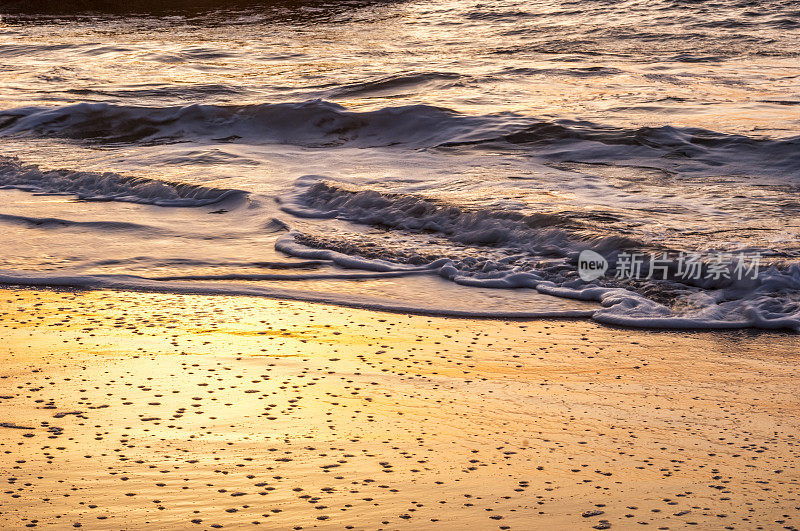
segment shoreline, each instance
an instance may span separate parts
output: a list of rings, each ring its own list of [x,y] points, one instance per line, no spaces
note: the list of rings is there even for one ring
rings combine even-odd
[[[603,308],[599,300],[565,298],[539,291],[534,294],[576,304],[597,307],[592,309],[573,309],[533,311],[492,311],[484,312],[455,309],[426,308],[418,305],[405,307],[402,303],[393,304],[380,299],[349,301],[346,293],[331,293],[278,289],[271,287],[249,286],[238,284],[233,287],[228,285],[208,283],[202,286],[185,282],[161,288],[155,286],[159,281],[142,278],[140,284],[135,281],[138,277],[121,276],[134,279],[128,283],[121,281],[97,285],[97,279],[105,275],[89,275],[84,278],[84,285],[77,284],[74,277],[65,277],[61,283],[57,277],[43,277],[41,282],[14,283],[0,273],[0,290],[44,290],[58,292],[107,292],[209,297],[239,297],[340,307],[344,309],[393,314],[404,314],[447,319],[496,320],[522,321],[561,320],[595,323],[611,329],[628,330],[676,332],[689,331],[693,332],[750,331],[758,333],[800,335],[800,329],[781,320],[776,323],[762,322],[762,326],[732,321],[696,321],[691,318],[675,317],[659,317],[643,318],[602,315],[597,318],[594,314]]]
[[[683,527],[744,529],[798,526],[800,496],[798,396],[800,347],[795,333],[772,331],[671,331],[611,327],[587,320],[549,319],[519,321],[412,315],[253,297],[14,288],[0,290],[0,328],[3,332],[0,375],[0,468],[6,488],[0,496],[0,520],[11,528],[34,527],[116,529],[157,525],[162,529],[253,528],[481,529]]]

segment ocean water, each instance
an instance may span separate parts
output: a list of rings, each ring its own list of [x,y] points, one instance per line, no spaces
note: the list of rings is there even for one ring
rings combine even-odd
[[[574,316],[617,325],[678,328],[780,328],[800,331],[800,9],[794,1],[571,0],[426,1],[126,3],[124,10],[88,0],[69,10],[53,2],[0,2],[0,223],[4,236],[0,256],[0,283],[271,296],[412,312],[508,317]],[[589,249],[607,261],[605,276],[581,278],[579,256]],[[684,274],[687,256],[698,265],[693,276]],[[625,267],[641,258],[641,275]]]

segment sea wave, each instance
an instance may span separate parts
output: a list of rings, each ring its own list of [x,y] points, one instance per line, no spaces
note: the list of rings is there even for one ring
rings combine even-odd
[[[201,105],[152,107],[102,103],[81,103],[59,107],[25,107],[0,111],[0,135],[10,137],[53,137],[96,144],[200,142],[258,144],[284,144],[320,148],[350,147],[363,148],[397,146],[409,148],[521,150],[547,160],[597,162],[627,162],[679,171],[685,174],[697,173],[800,176],[800,136],[781,138],[765,138],[668,125],[653,127],[623,127],[599,124],[582,120],[544,120],[509,112],[484,115],[467,115],[445,108],[428,105],[407,105],[368,111],[355,111],[323,99],[295,103],[269,103],[246,105]],[[418,81],[414,76],[410,79],[390,79],[381,81],[378,86]],[[349,87],[353,90],[370,90],[377,87],[367,85]]]
[[[669,250],[587,226],[565,215],[527,214],[499,209],[471,209],[419,196],[383,193],[373,190],[353,190],[309,176],[299,181],[297,191],[281,199],[283,210],[305,218],[333,218],[352,223],[376,226],[394,231],[389,246],[366,234],[335,235],[329,231],[319,233],[294,231],[278,239],[276,249],[295,258],[326,260],[343,267],[382,272],[423,269],[458,284],[483,288],[510,289],[529,288],[549,295],[601,303],[602,308],[593,314],[593,319],[610,324],[662,328],[784,328],[800,331],[800,264],[763,262],[759,275],[737,278],[732,275],[710,275],[714,257],[700,263],[697,276],[685,279],[677,273],[678,261],[666,262],[662,278],[628,278],[617,274],[623,252],[661,255]],[[578,277],[577,262],[581,251],[593,250],[609,262],[608,276],[587,282]],[[646,271],[649,265],[647,258],[641,267]]]
[[[175,235],[179,234],[167,230],[137,223],[118,221],[80,221],[49,217],[38,217],[6,214],[0,213],[0,222],[18,224],[34,227],[49,228],[66,228],[83,229],[107,231],[133,231],[153,233],[157,233],[160,235]]]
[[[546,213],[524,213],[506,210],[469,208],[417,195],[350,189],[312,175],[298,179],[295,192],[279,198],[283,210],[298,217],[313,218],[337,218],[358,223],[420,232],[437,233],[454,242],[468,245],[517,246],[544,255],[563,255],[572,251],[579,251],[591,246],[600,249],[619,249],[645,245],[640,242],[627,238],[602,235],[592,231],[582,222],[565,215]]]
[[[264,280],[226,275],[215,276],[150,278],[131,275],[94,275],[0,270],[0,285],[72,288],[195,294],[255,296],[324,303],[383,311],[477,318],[531,319],[552,317],[571,318],[588,318],[607,325],[669,329],[734,329],[749,328],[800,332],[800,267],[796,266],[787,271],[780,272],[772,269],[763,274],[756,288],[732,298],[725,291],[695,293],[695,309],[681,312],[627,289],[584,285],[566,286],[543,280],[532,273],[516,273],[512,283],[516,287],[528,287],[544,294],[600,303],[599,309],[539,310],[535,308],[525,311],[486,310],[476,307],[468,310],[449,307],[447,301],[424,303],[403,303],[370,296],[313,291],[250,283],[226,283],[225,280]],[[390,273],[372,273],[357,278],[379,278]],[[447,271],[445,263],[438,271]],[[356,278],[344,273],[344,278]],[[430,270],[429,274],[436,274],[437,270]]]
[[[306,102],[242,105],[201,105],[153,107],[118,105],[103,103],[82,103],[60,107],[25,107],[0,112],[0,135],[53,137],[97,143],[162,143],[186,141],[202,141],[285,144],[320,147],[346,146],[371,147],[407,144],[418,146],[431,146],[450,141],[469,141],[481,138],[492,138],[507,129],[499,118],[469,117],[444,108],[427,105],[409,105],[362,112],[351,111],[340,105],[322,100],[311,100]]]
[[[327,97],[336,98],[359,97],[374,97],[380,95],[395,94],[399,91],[412,89],[416,91],[423,87],[428,87],[432,84],[438,84],[454,83],[463,76],[456,73],[448,72],[420,72],[414,73],[395,74],[390,76],[338,86],[327,91]]]
[[[577,278],[575,265],[569,259],[559,266],[531,267],[530,263],[518,264],[488,259],[469,261],[440,257],[416,270],[435,274],[461,285],[483,288],[508,289],[534,289],[543,294],[577,300],[598,302],[602,307],[590,313],[589,317],[604,324],[646,328],[690,329],[736,329],[740,328],[783,329],[800,332],[800,264],[781,269],[769,267],[756,278],[740,282],[728,282],[723,285],[693,286],[669,280],[651,280],[640,282],[585,282]],[[277,249],[297,258],[329,259],[335,264],[346,267],[391,272],[391,255],[383,258],[367,258],[334,250],[309,247],[295,234],[280,239]],[[397,263],[397,272],[409,268],[409,264]],[[479,308],[472,316],[484,316]]]
[[[509,144],[536,152],[542,157],[558,161],[609,162],[623,161],[678,171],[685,174],[745,174],[758,176],[779,174],[796,178],[800,176],[800,136],[784,138],[762,138],[716,132],[704,129],[672,126],[624,128],[573,120],[560,120],[549,122],[537,122],[507,134],[496,137],[464,141],[443,142],[439,147],[458,147],[471,145],[483,148],[497,149]]]
[[[225,200],[243,197],[247,193],[240,190],[215,188],[193,184],[164,181],[139,177],[126,176],[111,172],[102,173],[60,169],[54,170],[42,170],[37,165],[24,164],[14,157],[0,156],[0,189],[7,189],[11,188],[44,194],[75,195],[79,200],[92,201],[117,201],[175,207],[189,207],[209,205]]]

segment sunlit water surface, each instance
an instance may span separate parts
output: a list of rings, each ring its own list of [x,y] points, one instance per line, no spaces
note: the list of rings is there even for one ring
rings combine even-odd
[[[618,324],[678,327],[800,327],[800,60],[800,11],[793,2],[582,1],[534,2],[281,2],[238,9],[147,13],[7,13],[0,24],[0,188],[0,222],[6,235],[0,260],[3,282],[268,295],[425,312],[514,316],[575,315]],[[613,279],[620,251],[640,253],[761,255],[760,278],[744,282],[701,279],[693,282]],[[593,248],[612,263],[608,276],[587,284],[576,277],[577,254]]]

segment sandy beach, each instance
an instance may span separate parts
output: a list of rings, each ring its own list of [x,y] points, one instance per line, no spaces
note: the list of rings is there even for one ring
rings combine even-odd
[[[6,289],[0,292],[1,367],[0,469],[3,485],[0,508],[4,528],[171,529],[593,529],[796,529],[800,520],[800,422],[797,418],[800,350],[797,335],[743,331],[705,333],[616,329],[589,322],[563,320],[515,321],[475,320],[383,313],[315,304],[240,297]]]
[[[546,531],[667,529],[800,530],[800,1],[466,0],[0,0],[0,520],[0,531],[34,528],[129,531],[270,530]]]

